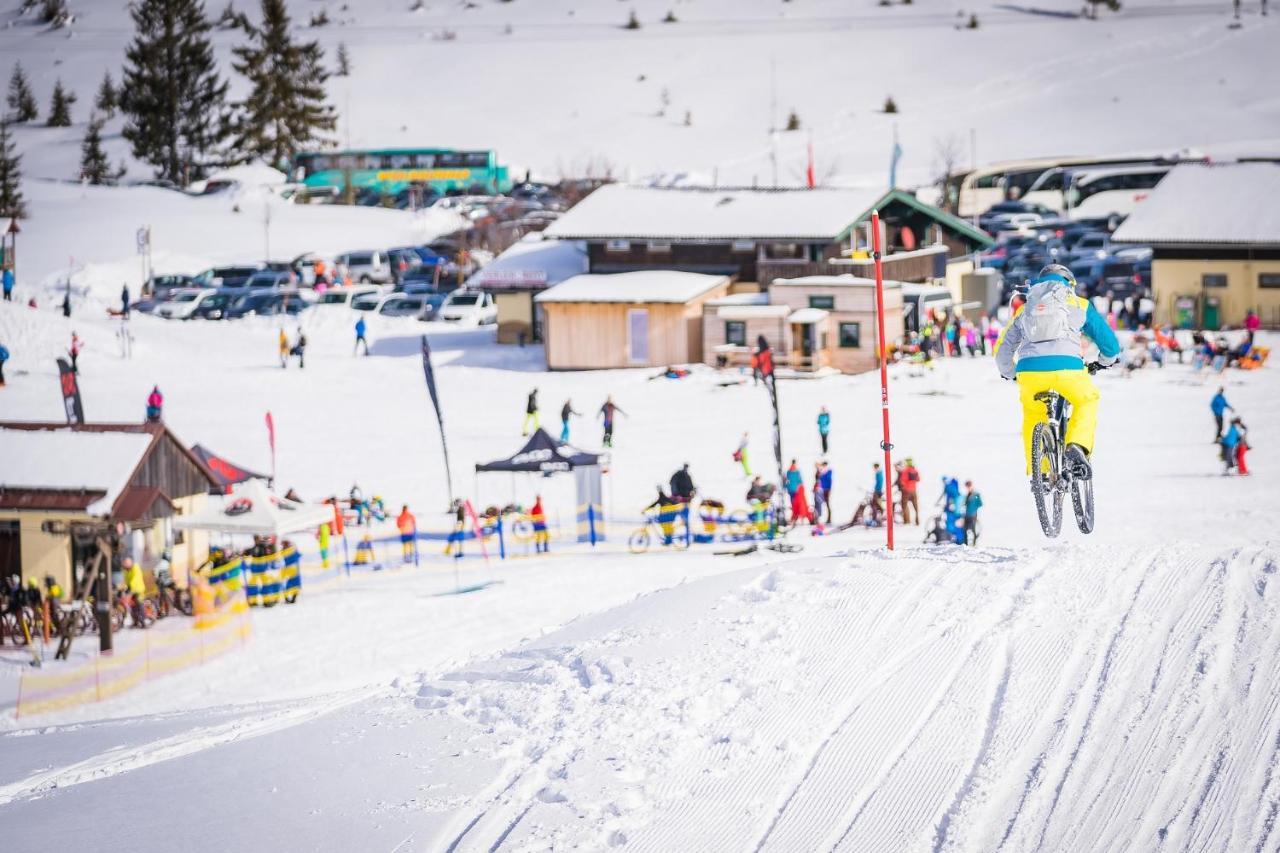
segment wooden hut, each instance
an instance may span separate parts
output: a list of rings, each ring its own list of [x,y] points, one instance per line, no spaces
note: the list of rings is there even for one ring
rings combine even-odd
[[[704,303],[727,294],[731,277],[662,270],[604,275],[587,274],[574,277],[538,295],[535,300],[544,313],[544,334],[547,365],[552,370],[660,366],[702,361],[702,318]]]

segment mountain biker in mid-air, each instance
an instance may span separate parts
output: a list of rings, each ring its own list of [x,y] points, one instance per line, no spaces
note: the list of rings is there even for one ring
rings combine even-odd
[[[1052,263],[1044,267],[1030,287],[1024,304],[1017,310],[996,343],[995,357],[1001,377],[1017,381],[1023,412],[1024,450],[1030,475],[1032,438],[1035,425],[1045,419],[1045,406],[1034,398],[1039,392],[1054,391],[1071,404],[1073,411],[1065,434],[1066,462],[1078,479],[1091,479],[1090,455],[1093,449],[1099,394],[1083,358],[1082,336],[1091,340],[1099,349],[1098,365],[1104,368],[1115,363],[1121,350],[1115,334],[1090,301],[1076,294],[1076,279],[1068,268]]]

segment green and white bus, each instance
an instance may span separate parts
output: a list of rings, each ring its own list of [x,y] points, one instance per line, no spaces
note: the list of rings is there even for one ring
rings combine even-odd
[[[382,149],[302,152],[294,156],[294,179],[314,188],[332,187],[345,192],[348,178],[355,189],[371,189],[381,194],[396,194],[413,185],[425,185],[443,194],[450,191],[478,194],[506,193],[511,187],[507,167],[498,164],[494,151],[460,151],[452,149],[424,148],[420,149]]]

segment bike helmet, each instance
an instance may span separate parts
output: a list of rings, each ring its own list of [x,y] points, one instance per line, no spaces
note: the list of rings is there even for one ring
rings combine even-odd
[[[1042,268],[1036,279],[1036,283],[1039,283],[1052,280],[1059,280],[1066,284],[1074,290],[1077,284],[1073,274],[1069,268],[1060,264],[1049,264]]]

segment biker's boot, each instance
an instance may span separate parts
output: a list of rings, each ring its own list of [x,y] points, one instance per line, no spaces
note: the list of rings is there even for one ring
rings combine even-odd
[[[1073,479],[1084,481],[1091,480],[1092,474],[1089,452],[1080,445],[1073,443],[1067,446],[1065,454],[1066,467]]]

